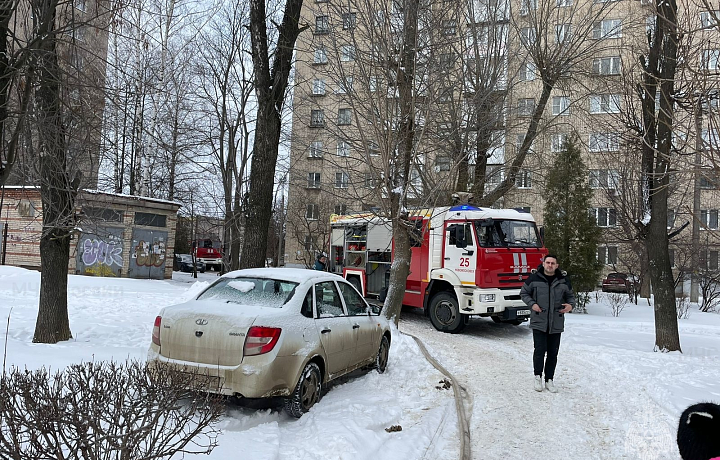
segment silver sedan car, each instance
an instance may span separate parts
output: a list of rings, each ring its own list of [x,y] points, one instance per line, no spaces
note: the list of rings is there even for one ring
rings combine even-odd
[[[234,271],[223,276],[191,301],[162,309],[155,321],[148,359],[149,363],[164,363],[187,372],[194,372],[215,380],[214,392],[246,398],[284,397],[286,412],[298,418],[319,400],[323,384],[359,368],[373,366],[381,373],[386,370],[391,337],[388,320],[380,312],[380,308],[367,303],[354,287],[338,275],[313,270],[265,268]]]

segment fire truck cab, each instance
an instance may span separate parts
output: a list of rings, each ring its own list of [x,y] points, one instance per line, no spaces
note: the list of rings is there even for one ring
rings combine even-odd
[[[410,220],[416,225],[411,233],[412,259],[403,304],[423,309],[437,330],[453,333],[461,331],[471,315],[490,317],[495,321],[518,325],[529,318],[530,310],[520,299],[519,290],[534,268],[540,264],[547,251],[543,246],[532,215],[526,212],[510,209],[480,208],[468,205],[422,209],[411,211]],[[371,213],[364,213],[331,217],[330,269],[346,278],[365,296],[377,296],[382,301],[386,292],[393,250],[391,226],[389,221]]]

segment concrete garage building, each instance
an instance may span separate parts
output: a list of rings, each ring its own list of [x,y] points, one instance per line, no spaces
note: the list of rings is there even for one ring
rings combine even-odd
[[[69,265],[69,273],[96,276],[124,277],[150,279],[168,279],[172,277],[172,256],[174,252],[177,212],[181,205],[172,201],[87,190],[82,190],[76,202],[78,220],[77,231],[73,237]],[[5,264],[40,270],[40,257],[39,246],[42,229],[42,204],[39,187],[5,187],[3,194],[0,221],[3,233],[0,255]]]

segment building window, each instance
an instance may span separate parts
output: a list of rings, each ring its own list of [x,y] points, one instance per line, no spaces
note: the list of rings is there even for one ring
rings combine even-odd
[[[620,137],[618,133],[591,133],[589,136],[589,142],[588,147],[590,152],[615,152],[619,151]]]
[[[614,246],[599,246],[597,249],[597,260],[601,263],[607,265],[617,265],[617,258],[618,248]]]
[[[329,16],[325,15],[320,16],[315,16],[315,34],[328,34],[330,31],[329,20]]]
[[[84,12],[86,11],[86,7],[87,5],[86,0],[75,0],[74,3],[75,8],[79,10],[80,11]]]
[[[620,182],[619,177],[619,173],[617,170],[607,169],[594,169],[589,171],[589,187],[596,189],[612,189],[617,190]]]
[[[313,127],[323,127],[325,123],[324,118],[324,111],[319,109],[320,110],[311,110],[311,119],[310,126]]]
[[[368,87],[370,92],[374,92],[378,91],[378,87],[379,77],[374,76],[369,78],[369,83]]]
[[[536,77],[536,68],[534,62],[526,62],[521,65],[519,73],[519,77],[520,81],[534,81]]]
[[[343,215],[347,213],[347,205],[345,204],[338,204],[340,205],[335,205],[334,210],[334,214],[339,215]]]
[[[611,57],[597,58],[593,59],[592,68],[592,72],[597,75],[620,75],[621,63],[620,56],[613,56]]]
[[[352,116],[351,109],[349,108],[340,108],[342,109],[338,109],[338,114],[337,125],[349,125],[351,124]]]
[[[702,172],[700,176],[700,187],[704,189],[716,189],[720,188],[720,178],[717,174],[710,172]]]
[[[341,62],[351,62],[355,60],[356,56],[356,50],[354,46],[350,45],[342,45],[341,48],[341,57],[340,55]]]
[[[503,179],[503,169],[502,165],[488,165],[486,171],[485,184],[490,185],[498,185]]]
[[[85,218],[95,221],[110,222],[122,222],[123,212],[115,209],[92,207],[83,207],[82,212]],[[34,211],[30,201],[24,200],[20,202],[21,206],[25,201],[31,211]],[[34,212],[29,215],[24,215],[24,217],[34,217]],[[20,211],[22,207],[18,206],[18,211]],[[23,216],[22,212],[20,215]]]
[[[711,209],[709,210],[701,210],[701,214],[700,218],[701,222],[705,229],[718,230],[718,209]]]
[[[337,144],[337,156],[346,157],[350,156],[350,147],[349,143],[343,140],[339,140]]]
[[[348,188],[349,181],[349,177],[347,173],[343,172],[336,172],[335,177],[335,188],[339,188],[344,189]]]
[[[711,250],[709,251],[701,251],[699,255],[700,255],[700,265],[702,269],[717,271],[719,267],[719,262],[718,258],[719,252],[716,250]]]
[[[451,87],[445,87],[440,90],[439,95],[439,102],[451,102],[453,99],[453,88]]]
[[[571,32],[572,34],[571,24],[557,24],[555,27],[555,42],[558,44],[567,43],[571,38]]]
[[[357,17],[357,13],[343,13],[342,15],[343,27],[344,30],[350,30],[355,29],[357,21],[356,22]]]
[[[616,226],[617,222],[616,216],[616,212],[614,208],[600,207],[598,208],[590,208],[590,216],[595,220],[598,227],[612,227]]]
[[[672,229],[674,226],[677,212],[673,209],[668,209],[667,212],[667,229]]]
[[[450,171],[451,169],[451,160],[449,156],[438,156],[436,159],[435,164],[436,168],[435,168],[437,172],[443,172]]]
[[[365,188],[370,188],[370,189],[375,187],[375,178],[373,174],[374,173],[364,173],[364,184]]]
[[[379,146],[377,142],[373,141],[368,141],[367,146],[368,154],[371,156],[378,156],[380,155]]]
[[[720,69],[719,63],[720,61],[720,49],[704,49],[701,53],[701,64],[700,68],[704,70],[711,70],[715,71]]]
[[[563,150],[565,142],[567,141],[567,133],[560,133],[558,134],[553,134],[551,137],[551,152],[555,153],[560,152]]]
[[[353,78],[352,76],[348,76],[341,79],[338,86],[336,93],[341,94],[352,93],[353,89]]]
[[[310,143],[309,154],[308,156],[311,158],[322,158],[323,154],[323,142],[321,141],[314,141]]]
[[[700,12],[700,18],[701,26],[704,28],[711,28],[719,26],[720,16],[720,11],[716,10],[711,12],[710,11]]]
[[[529,28],[524,28],[520,29],[520,39],[522,44],[527,47],[534,45],[536,40],[536,36],[535,29],[527,27]]]
[[[134,224],[139,225],[157,227],[166,227],[166,217],[165,215],[150,213],[136,212],[134,216]]]
[[[538,1],[536,0],[521,0],[520,6],[520,10],[519,14],[522,16],[528,15],[530,11],[536,11],[538,8]]]
[[[557,7],[571,7],[573,4],[573,0],[556,0],[556,3]]]
[[[567,116],[570,115],[570,98],[566,96],[554,96],[552,99],[552,114],[555,115]]]
[[[325,95],[325,80],[323,79],[314,79],[313,82],[312,89],[312,93],[314,96],[318,96]]]
[[[308,220],[318,220],[319,216],[319,206],[316,204],[307,204],[305,218]]]
[[[517,174],[515,180],[515,184],[517,188],[522,188],[527,189],[532,188],[531,174],[532,174],[530,170],[524,169],[520,169]]]
[[[535,102],[534,98],[524,98],[518,100],[517,107],[517,112],[519,117],[525,117],[532,116],[534,111],[535,106]]]
[[[452,36],[456,35],[457,31],[457,21],[453,19],[454,20],[444,20],[442,23],[442,31],[443,35],[448,36]]]
[[[308,188],[316,188],[314,189],[320,188],[320,172],[310,172],[312,173],[308,173]]]
[[[622,38],[622,19],[607,19],[593,24],[593,28],[592,33],[594,39],[615,38]]]
[[[307,235],[305,236],[304,245],[304,249],[307,251],[312,251],[315,245],[313,236],[311,235]]]
[[[325,64],[328,62],[327,53],[325,48],[321,46],[321,47],[316,48],[314,52],[314,64]]]
[[[621,94],[601,94],[599,95],[590,95],[590,113],[595,114],[620,113],[621,107]]]
[[[525,134],[517,134],[516,141],[516,151],[519,152],[522,147],[525,138]],[[533,140],[527,153],[531,154],[535,152],[535,144],[534,140]]]

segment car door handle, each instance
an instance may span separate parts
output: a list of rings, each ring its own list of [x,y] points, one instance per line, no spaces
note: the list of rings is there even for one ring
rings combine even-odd
[[[474,252],[473,250],[471,250],[467,251],[468,252],[461,254],[464,255],[471,256],[475,253]]]
[[[444,260],[450,260],[450,257],[445,257]]]
[[[331,332],[331,329],[327,328],[325,329],[324,329],[320,332],[323,334]]]
[[[360,326],[359,324],[354,324],[353,327],[353,329],[357,329],[361,327]]]

